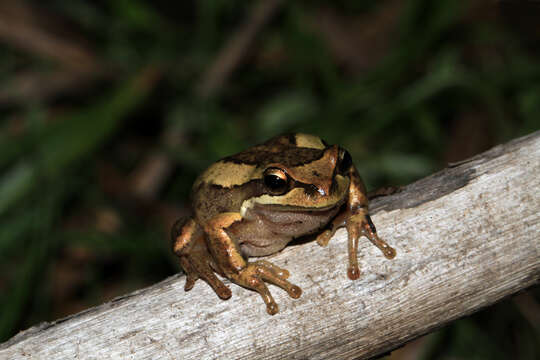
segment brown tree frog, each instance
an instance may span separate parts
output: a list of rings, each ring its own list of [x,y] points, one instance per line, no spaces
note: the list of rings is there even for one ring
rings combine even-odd
[[[177,221],[172,230],[173,251],[180,259],[181,265],[187,275],[185,286],[186,291],[191,289],[197,279],[201,278],[211,286],[220,298],[227,299],[232,295],[230,289],[217,277],[216,273],[239,285],[258,292],[266,304],[268,313],[274,315],[279,309],[265,283],[273,284],[284,289],[293,299],[301,296],[301,288],[288,282],[289,272],[265,260],[250,261],[249,257],[258,257],[272,254],[281,250],[294,238],[319,232],[316,241],[324,247],[339,227],[346,227],[348,234],[348,277],[353,280],[358,278],[360,274],[357,259],[357,245],[360,236],[366,236],[390,260],[396,255],[395,250],[377,236],[375,227],[369,216],[366,190],[348,152],[336,145],[328,145],[316,136],[304,134],[280,135],[266,142],[216,162],[202,173],[193,185],[192,194],[194,217]]]

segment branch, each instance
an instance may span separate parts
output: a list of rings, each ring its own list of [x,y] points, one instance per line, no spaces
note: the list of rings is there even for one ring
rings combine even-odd
[[[397,258],[388,261],[367,241],[361,241],[359,252],[363,276],[354,282],[346,278],[347,257],[345,231],[339,231],[327,248],[320,248],[314,242],[290,247],[270,258],[273,262],[290,270],[292,282],[301,286],[304,292],[300,299],[294,300],[274,286],[271,290],[281,308],[276,316],[267,316],[262,299],[255,293],[231,284],[233,296],[228,302],[218,299],[209,286],[200,281],[190,293],[183,292],[184,276],[176,275],[152,286],[59,321],[40,325],[19,334],[0,346],[0,358],[12,359],[29,357],[62,359],[82,358],[176,358],[181,359],[220,358],[367,358],[389,351],[419,336],[498,301],[539,282],[540,276],[540,131],[501,146],[407,186],[401,193],[373,200],[372,207],[380,235],[397,249]]]

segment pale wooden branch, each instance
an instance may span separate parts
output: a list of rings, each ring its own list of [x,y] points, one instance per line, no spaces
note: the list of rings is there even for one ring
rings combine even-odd
[[[62,320],[37,326],[19,334],[0,346],[0,359],[95,359],[124,358],[135,359],[284,358],[335,359],[371,357],[391,350],[410,340],[489,305],[540,281],[540,131],[501,146],[407,186],[401,193],[373,200],[372,209],[380,235],[397,249],[397,257],[389,262],[368,241],[362,241],[359,252],[363,276],[357,281],[349,281],[345,275],[347,259],[345,231],[339,231],[327,248],[321,248],[312,242],[289,247],[270,260],[291,271],[291,281],[304,288],[302,297],[296,301],[274,286],[272,290],[281,311],[275,316],[267,315],[263,303],[256,293],[231,285],[233,296],[229,301],[221,301],[204,282],[199,282],[191,292],[183,292],[184,276],[174,276],[157,284]]]

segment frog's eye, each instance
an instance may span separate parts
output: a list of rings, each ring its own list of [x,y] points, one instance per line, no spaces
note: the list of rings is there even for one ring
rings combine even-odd
[[[339,162],[338,169],[340,173],[345,173],[352,165],[352,159],[348,151],[341,149],[339,158]]]
[[[267,168],[264,173],[264,183],[272,192],[277,193],[287,190],[289,181],[287,174],[283,170],[276,168]]]

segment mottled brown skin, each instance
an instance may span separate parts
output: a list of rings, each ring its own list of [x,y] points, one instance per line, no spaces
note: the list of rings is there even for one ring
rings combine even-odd
[[[368,212],[368,200],[365,187],[347,152],[335,145],[330,146],[317,137],[305,134],[293,134],[279,136],[232,156],[223,159],[210,166],[196,181],[193,188],[194,217],[176,222],[172,231],[173,249],[187,275],[185,290],[190,290],[197,279],[202,278],[211,286],[220,298],[225,299],[231,297],[231,291],[215,274],[219,274],[237,284],[256,291],[261,295],[267,307],[267,312],[273,315],[279,310],[265,283],[270,283],[281,287],[293,298],[301,297],[301,289],[287,281],[290,273],[264,260],[249,262],[249,257],[267,255],[280,251],[294,238],[318,232],[317,243],[325,247],[338,228],[346,227],[348,234],[348,250],[349,256],[348,277],[353,280],[360,276],[357,258],[358,238],[364,235],[390,259],[396,255],[395,250],[378,237]]]

